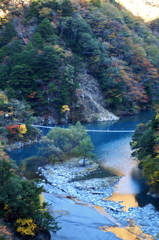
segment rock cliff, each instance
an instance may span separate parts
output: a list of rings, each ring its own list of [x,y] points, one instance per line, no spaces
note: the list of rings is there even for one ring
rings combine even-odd
[[[118,120],[119,118],[112,113],[108,111],[105,107],[105,101],[104,96],[100,88],[100,86],[98,82],[90,75],[86,74],[80,74],[79,77],[79,82],[81,89],[81,94],[78,94],[78,101],[79,105],[83,108],[82,113],[84,117],[87,122],[101,121]]]

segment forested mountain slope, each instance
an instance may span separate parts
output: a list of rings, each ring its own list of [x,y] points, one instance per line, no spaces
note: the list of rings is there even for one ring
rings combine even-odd
[[[62,118],[67,118],[69,121],[88,120],[84,114],[85,106],[81,102],[83,92],[80,83],[81,73],[89,83],[90,76],[99,83],[99,90],[104,97],[102,107],[112,111],[119,116],[121,115],[134,114],[152,107],[153,103],[158,102],[159,79],[158,68],[159,59],[158,54],[159,39],[158,34],[158,18],[152,21],[147,23],[140,16],[135,16],[128,10],[118,2],[94,0],[88,1],[83,0],[77,1],[71,1],[67,0],[61,1],[49,0],[15,1],[5,0],[0,3],[1,9],[0,13],[1,19],[0,24],[1,28],[0,37],[0,88],[5,91],[9,98],[14,98],[27,101],[34,110],[36,115],[45,116],[46,120],[49,116],[53,116],[57,121]],[[156,5],[151,7],[157,9]]]

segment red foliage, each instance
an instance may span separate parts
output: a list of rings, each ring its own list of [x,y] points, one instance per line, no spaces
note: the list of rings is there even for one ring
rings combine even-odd
[[[15,134],[19,131],[20,125],[16,124],[15,124],[11,126],[9,126],[7,125],[6,127],[8,131],[13,132],[11,133]]]
[[[42,54],[43,52],[40,50],[38,50],[38,54]]]
[[[115,62],[113,62],[113,66],[117,66],[119,65]]]

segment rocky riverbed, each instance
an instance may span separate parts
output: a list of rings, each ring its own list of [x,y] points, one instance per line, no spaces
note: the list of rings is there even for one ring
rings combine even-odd
[[[111,177],[101,178],[97,178],[85,180],[80,180],[76,181],[77,178],[88,175],[93,171],[94,171],[98,168],[98,164],[94,163],[86,162],[86,166],[82,168],[82,162],[73,160],[68,162],[61,165],[48,165],[43,168],[39,168],[39,170],[46,179],[43,184],[46,191],[48,193],[67,196],[69,198],[73,198],[78,199],[84,202],[90,203],[94,205],[104,207],[105,211],[117,220],[124,223],[132,221],[138,226],[140,226],[141,230],[145,233],[151,235],[156,239],[159,231],[159,212],[156,211],[154,207],[150,204],[142,208],[138,207],[135,208],[131,207],[128,212],[123,211],[122,207],[121,202],[107,201],[106,199],[111,196],[115,186],[120,178],[115,176]]]

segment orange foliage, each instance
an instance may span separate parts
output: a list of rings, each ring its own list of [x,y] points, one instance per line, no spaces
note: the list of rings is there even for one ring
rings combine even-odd
[[[15,124],[11,126],[6,125],[8,126],[6,126],[7,130],[8,130],[14,134],[15,134],[19,131],[20,125],[16,124]]]
[[[143,69],[148,70],[153,67],[153,66],[148,59],[143,59],[143,63],[141,63],[142,68],[145,68]]]
[[[13,239],[9,236],[12,236],[12,233],[8,230],[6,226],[0,226],[0,237],[1,235],[4,236],[6,239],[10,240]]]
[[[38,50],[38,53],[39,55],[43,53],[41,50]]]
[[[87,8],[88,6],[88,2],[85,0],[79,0],[79,3],[82,7]]]
[[[34,92],[29,95],[27,96],[30,98],[34,98],[37,92]]]
[[[4,116],[4,111],[0,111],[0,116]]]

